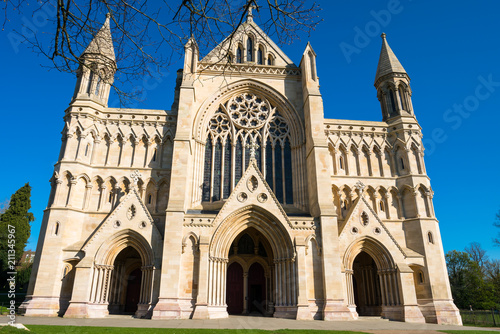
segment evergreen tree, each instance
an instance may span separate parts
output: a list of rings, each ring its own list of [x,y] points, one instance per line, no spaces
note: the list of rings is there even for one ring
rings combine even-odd
[[[3,276],[9,271],[13,271],[11,267],[12,263],[17,264],[21,258],[30,235],[30,223],[36,220],[30,211],[31,205],[30,199],[31,189],[28,182],[13,194],[10,200],[10,204],[8,208],[0,217],[0,270],[2,278],[2,285],[5,281]],[[14,230],[15,244],[10,241],[9,236]],[[9,249],[12,256],[9,259]],[[9,262],[9,260],[14,262]]]

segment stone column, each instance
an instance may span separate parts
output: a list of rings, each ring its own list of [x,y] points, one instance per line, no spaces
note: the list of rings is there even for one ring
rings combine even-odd
[[[68,191],[68,197],[66,205],[66,207],[73,207],[72,203],[74,191],[75,186],[77,183],[77,179],[73,177],[72,177],[70,181],[70,185]]]
[[[312,314],[309,309],[309,304],[307,296],[308,286],[307,288],[306,265],[306,251],[305,253],[306,243],[304,238],[295,237],[296,258],[296,262],[298,275],[297,290],[297,313],[296,320],[313,320]]]
[[[201,236],[199,242],[199,278],[198,293],[194,311],[192,319],[209,319],[208,308],[208,300],[209,270],[209,236]]]

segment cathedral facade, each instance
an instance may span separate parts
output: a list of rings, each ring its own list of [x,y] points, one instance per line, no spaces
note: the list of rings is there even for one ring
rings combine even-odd
[[[352,320],[364,315],[379,316],[399,321],[462,324],[459,312],[452,300],[438,222],[433,209],[432,192],[423,157],[422,134],[411,103],[410,78],[383,37],[375,85],[382,112],[382,121],[325,120],[314,51],[308,44],[297,67],[249,16],[232,39],[227,39],[201,60],[195,39],[186,43],[183,69],[179,71],[172,110],[155,110],[108,108],[107,103],[116,67],[109,18],[84,52],[73,99],[65,113],[61,153],[53,175],[49,203],[43,219],[28,295],[20,310],[30,316],[104,317],[110,314],[126,314],[155,319],[222,319],[233,314],[250,314],[307,320]],[[227,52],[230,58],[221,59],[219,55]]]

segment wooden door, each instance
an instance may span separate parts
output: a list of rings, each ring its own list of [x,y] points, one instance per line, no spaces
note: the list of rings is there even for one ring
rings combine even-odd
[[[239,263],[234,262],[227,268],[226,302],[228,306],[228,313],[230,314],[237,315],[242,314],[243,310],[243,269]]]

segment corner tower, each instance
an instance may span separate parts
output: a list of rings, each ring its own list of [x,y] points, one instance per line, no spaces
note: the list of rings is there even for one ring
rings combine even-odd
[[[77,81],[73,98],[72,103],[76,100],[89,100],[97,103],[105,107],[107,106],[111,86],[114,80],[114,75],[117,69],[112,37],[110,29],[110,15],[108,12],[105,22],[101,28],[97,33],[79,58],[80,64],[77,73]]]
[[[380,102],[383,116],[383,121],[388,121],[398,116],[414,116],[411,100],[411,96],[410,79],[407,73],[390,47],[387,41],[385,32],[381,36],[383,41],[374,84],[377,90],[377,96]]]

